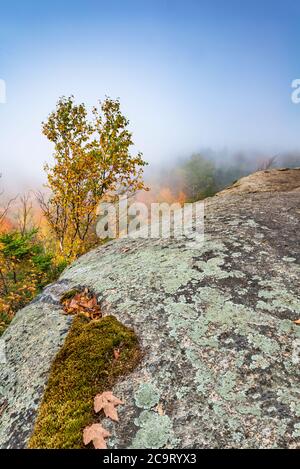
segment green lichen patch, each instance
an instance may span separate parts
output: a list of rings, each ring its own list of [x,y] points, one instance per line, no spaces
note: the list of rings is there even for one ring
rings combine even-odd
[[[57,354],[50,371],[50,375],[44,397],[40,407],[33,434],[29,442],[29,448],[79,448],[83,447],[82,438],[82,429],[94,421],[93,402],[95,395],[111,388],[120,376],[132,371],[139,361],[140,353],[138,341],[133,331],[124,326],[114,316],[108,316],[96,321],[91,321],[81,314],[75,317],[68,335],[62,348]],[[116,347],[121,349],[120,358],[116,360],[113,352]]]
[[[137,433],[132,443],[132,448],[137,449],[149,448],[150,449],[155,449],[164,447],[168,442],[172,435],[172,425],[171,421],[169,417],[165,415],[161,416],[151,411],[143,411],[136,423],[140,428]]]
[[[135,395],[135,401],[137,406],[141,408],[148,409],[149,409],[155,406],[159,401],[160,395],[156,387],[150,383],[145,383],[141,384],[138,390]]]

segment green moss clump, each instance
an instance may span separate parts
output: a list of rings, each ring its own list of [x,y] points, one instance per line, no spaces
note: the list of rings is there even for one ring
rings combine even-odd
[[[50,375],[44,397],[39,410],[33,434],[29,442],[29,448],[83,448],[82,433],[84,427],[94,422],[96,418],[93,409],[93,400],[96,394],[110,389],[120,376],[132,371],[139,361],[140,351],[137,338],[133,331],[124,326],[114,316],[107,316],[97,321],[92,321],[80,314],[74,318],[73,323],[63,346],[57,355],[50,370]],[[114,359],[113,348],[121,348],[121,353],[118,360]]]

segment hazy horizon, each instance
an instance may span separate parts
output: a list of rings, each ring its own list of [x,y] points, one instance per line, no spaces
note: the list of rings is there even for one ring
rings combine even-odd
[[[300,75],[296,49],[299,39],[300,6],[291,1],[247,1],[228,0],[225,5],[221,0],[205,1],[123,1],[66,1],[24,2],[13,0],[9,4],[0,0],[0,79],[6,80],[7,102],[0,105],[0,169],[5,187],[22,189],[31,184],[38,185],[44,180],[43,163],[50,160],[53,149],[41,132],[41,123],[54,108],[59,97],[73,94],[77,102],[85,102],[90,108],[107,95],[113,98],[119,97],[123,111],[130,120],[136,149],[143,152],[145,159],[154,165],[207,148],[219,151],[225,149],[229,155],[238,150],[269,155],[300,150],[299,126],[300,107],[291,102],[291,82]]]

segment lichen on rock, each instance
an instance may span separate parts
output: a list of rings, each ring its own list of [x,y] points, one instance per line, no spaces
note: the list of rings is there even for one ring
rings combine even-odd
[[[159,396],[160,398],[159,392],[155,386],[151,383],[144,383],[139,386],[139,388],[135,394],[135,402],[137,406],[138,407],[146,409],[150,409],[151,408],[159,402]]]
[[[200,245],[192,245],[188,239],[123,239],[108,243],[78,259],[52,288],[64,287],[66,291],[83,285],[90,289],[101,299],[103,315],[113,315],[123,324],[135,331],[143,353],[141,362],[132,372],[113,386],[114,395],[122,397],[126,404],[119,409],[120,425],[104,422],[112,435],[109,441],[110,448],[150,447],[196,448],[300,448],[300,387],[300,327],[293,322],[300,317],[299,281],[300,275],[299,211],[300,195],[294,179],[290,191],[287,183],[280,182],[277,189],[267,192],[253,191],[253,179],[247,190],[228,191],[207,201],[205,207],[205,242]],[[13,392],[2,377],[2,392],[10,402],[1,416],[0,446],[7,447],[27,445],[32,418],[26,427],[26,434],[17,437],[26,413],[32,410],[32,397],[36,399],[35,409],[42,399],[51,363],[66,334],[57,340],[60,321],[68,328],[50,291],[46,291],[41,298],[21,312],[3,336],[8,339],[15,372],[20,373]],[[17,360],[21,355],[17,342],[20,337],[17,319],[24,316],[33,320],[35,334],[22,342],[23,357],[32,357],[33,351],[41,364],[32,364],[34,373],[41,366],[44,373],[38,372],[40,387],[34,391],[29,373],[23,373],[26,358],[19,364]],[[50,334],[44,323],[44,314],[55,319],[52,326],[55,353],[48,355]],[[159,401],[165,411],[161,416],[154,410]],[[13,415],[13,405],[23,410]],[[151,424],[158,431],[150,433]],[[24,389],[28,400],[21,396]],[[263,187],[260,173],[259,187]],[[286,173],[279,172],[281,180]]]
[[[164,447],[170,440],[172,436],[172,424],[170,418],[166,415],[160,415],[152,411],[144,411],[138,418],[135,423],[139,428],[132,443],[131,448],[136,449],[142,449],[144,448],[155,449]]]

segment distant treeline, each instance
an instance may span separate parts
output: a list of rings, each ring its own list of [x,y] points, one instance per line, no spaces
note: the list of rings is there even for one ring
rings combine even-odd
[[[265,170],[280,167],[300,167],[300,153],[289,153],[278,155],[249,154],[241,152],[231,155],[226,152],[216,152],[209,150],[204,151],[181,158],[164,165],[158,170],[147,177],[147,172],[146,176],[149,186],[160,187],[168,187],[174,195],[174,198],[183,199],[179,194],[184,194],[187,202],[197,201],[210,196],[230,185],[240,178],[259,170]]]

